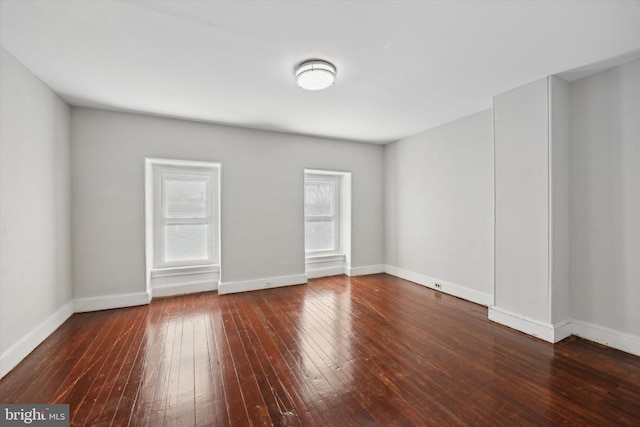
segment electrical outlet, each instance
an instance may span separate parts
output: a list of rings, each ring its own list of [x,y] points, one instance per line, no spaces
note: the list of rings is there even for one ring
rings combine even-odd
[[[438,289],[441,289],[442,287],[443,286],[439,283],[435,283],[435,287]]]

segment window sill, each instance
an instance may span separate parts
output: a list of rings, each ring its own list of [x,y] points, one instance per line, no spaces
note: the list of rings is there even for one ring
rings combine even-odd
[[[156,278],[178,276],[193,275],[200,274],[213,273],[217,273],[221,270],[219,265],[200,265],[198,266],[186,266],[178,267],[156,268],[151,271],[151,278]]]
[[[345,261],[345,254],[315,254],[313,255],[308,255],[304,258],[307,264],[321,263],[337,261]]]

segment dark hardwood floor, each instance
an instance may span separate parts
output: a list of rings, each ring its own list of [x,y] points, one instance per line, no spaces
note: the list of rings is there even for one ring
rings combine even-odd
[[[351,278],[342,276],[313,280],[307,285],[223,296],[212,293],[157,299],[147,306],[74,315],[0,382],[0,403],[69,403],[73,425],[223,426],[281,425],[336,426],[361,425],[446,426],[450,425],[493,426],[640,426],[640,358],[572,337],[554,346],[488,321],[486,308],[384,274]]]

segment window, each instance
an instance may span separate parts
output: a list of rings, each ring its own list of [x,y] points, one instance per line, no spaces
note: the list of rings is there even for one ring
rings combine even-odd
[[[333,174],[305,173],[304,196],[305,204],[304,208],[305,218],[305,250],[308,255],[338,254],[342,252],[340,210],[340,176]]]
[[[192,266],[213,265],[218,263],[218,168],[177,164],[155,164],[153,170],[153,179],[154,191],[153,210],[154,214],[153,225],[154,246],[153,269]]]
[[[329,171],[313,169],[305,169],[304,174],[304,207],[305,241],[305,271],[308,278],[324,277],[340,274],[351,274],[351,187],[352,177],[350,172]]]

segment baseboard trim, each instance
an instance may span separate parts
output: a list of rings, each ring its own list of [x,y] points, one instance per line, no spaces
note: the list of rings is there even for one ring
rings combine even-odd
[[[555,323],[553,326],[554,331],[553,336],[553,342],[555,343],[567,338],[573,334],[574,328],[573,319],[568,318],[560,322]]]
[[[385,265],[371,265],[369,266],[353,267],[347,269],[347,275],[352,277],[359,276],[384,273],[385,271]]]
[[[332,276],[345,274],[345,267],[327,267],[325,268],[309,269],[305,272],[308,279],[312,279],[317,278]]]
[[[433,289],[485,306],[489,306],[493,304],[493,295],[481,292],[459,285],[418,273],[413,272],[389,265],[384,265],[384,272],[390,275],[404,279],[421,285]],[[437,282],[442,287],[436,287]]]
[[[591,341],[623,351],[635,355],[640,356],[640,337],[588,322],[573,319],[573,334]]]
[[[488,318],[492,321],[503,325],[527,334],[548,342],[553,343],[555,342],[554,326],[550,324],[494,306],[490,306],[488,312]]]
[[[306,274],[301,274],[297,275],[281,276],[276,277],[264,278],[244,281],[222,282],[218,287],[218,291],[219,295],[242,292],[267,289],[279,287],[303,284],[307,283],[308,279]]]
[[[95,311],[119,308],[149,304],[151,300],[151,294],[148,292],[136,292],[138,293],[133,293],[113,295],[108,295],[97,297],[92,297],[75,299],[73,303],[74,311],[78,313],[83,312]]]
[[[192,281],[154,287],[151,291],[152,298],[159,297],[163,297],[179,295],[202,292],[214,291],[218,289],[218,281],[204,280]]]
[[[553,325],[542,322],[493,306],[489,308],[488,318],[493,321],[552,343],[556,343],[572,335],[576,336],[635,355],[640,356],[640,337],[592,323],[569,318]]]
[[[74,302],[70,301],[21,338],[21,339],[0,355],[0,378],[2,378],[8,373],[35,349],[39,345],[46,339],[74,313]]]

